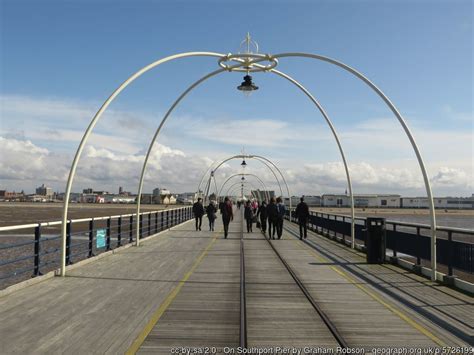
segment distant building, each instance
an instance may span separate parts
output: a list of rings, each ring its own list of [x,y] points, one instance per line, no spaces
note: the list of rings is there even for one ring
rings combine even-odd
[[[47,197],[45,198],[52,200],[53,196],[53,192],[52,188],[48,187],[46,187],[43,183],[41,187],[36,188],[36,195],[45,196]]]
[[[18,193],[14,191],[12,192],[11,192],[4,190],[0,190],[0,201],[21,201],[25,200],[25,196],[23,192],[23,191]]]
[[[304,195],[304,200],[307,205],[311,207],[317,207],[321,206],[321,196],[316,196]],[[296,206],[300,201],[301,196],[292,196],[292,206]],[[288,198],[285,198],[285,204],[288,205]]]
[[[169,204],[171,193],[168,189],[164,188],[155,188],[153,191],[153,196],[152,194],[153,202],[153,203],[162,204]]]
[[[91,188],[86,188],[88,189],[83,189],[83,193],[86,194],[91,194],[93,193],[93,189]]]
[[[177,195],[177,203],[186,204],[193,204],[196,199],[196,193],[194,192],[186,192]]]
[[[435,208],[450,209],[474,209],[474,197],[434,197],[433,199]],[[405,208],[423,208],[425,209],[429,208],[428,197],[402,197],[400,207]]]
[[[108,194],[110,195],[105,195],[104,198],[105,203],[112,203],[127,204],[131,204],[135,203],[136,199],[136,197],[134,196],[122,195],[118,194],[120,195]]]
[[[381,208],[396,208],[400,207],[400,200],[401,196],[393,194],[359,194],[354,196],[354,206],[357,207],[370,208],[368,207]],[[321,196],[322,202],[322,206],[327,207],[350,207],[350,196],[343,194],[325,194]]]

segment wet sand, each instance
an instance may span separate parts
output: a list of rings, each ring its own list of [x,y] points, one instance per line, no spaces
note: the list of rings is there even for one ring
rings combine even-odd
[[[0,203],[0,226],[8,226],[42,222],[59,221],[62,217],[62,211],[63,205],[60,203]],[[95,217],[136,213],[136,204],[84,204],[72,203],[69,207],[69,218],[73,219]],[[141,211],[146,211],[159,210],[167,208],[180,207],[184,205],[154,205],[145,204],[141,206]]]

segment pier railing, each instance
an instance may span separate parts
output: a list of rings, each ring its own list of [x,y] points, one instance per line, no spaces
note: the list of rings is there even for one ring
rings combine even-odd
[[[474,230],[448,227],[437,226],[437,261],[445,270],[447,275],[452,276],[455,270],[465,274],[471,283],[474,278]],[[422,266],[424,261],[430,261],[430,226],[426,224],[410,223],[386,220],[386,247],[391,250],[393,257],[400,257],[410,259],[417,266]],[[309,228],[318,233],[338,240],[342,243],[349,245],[351,233],[351,220],[350,216],[317,212],[310,212]],[[365,245],[366,218],[355,217],[355,237],[359,244]],[[297,221],[292,210],[292,222]]]
[[[29,278],[38,276],[57,268],[60,263],[60,252],[61,238],[60,233],[61,221],[39,223],[0,227],[0,289],[7,286]],[[134,242],[136,235],[136,214],[119,215],[69,220],[67,226],[66,253],[66,264],[69,265],[75,262],[92,257],[127,244]],[[140,238],[144,238],[177,225],[192,218],[192,207],[186,207],[140,213]]]

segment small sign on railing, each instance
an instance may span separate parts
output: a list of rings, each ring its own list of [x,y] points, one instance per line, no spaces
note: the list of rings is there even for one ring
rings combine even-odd
[[[96,248],[104,248],[106,245],[106,229],[97,229],[96,234]]]

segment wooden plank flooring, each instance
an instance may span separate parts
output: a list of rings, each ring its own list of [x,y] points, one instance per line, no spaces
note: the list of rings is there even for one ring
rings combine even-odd
[[[167,353],[171,346],[237,346],[239,333],[240,217],[236,216],[228,240],[223,240],[221,232],[213,245],[214,235],[207,230],[207,220],[203,220],[203,232],[196,232],[192,221],[144,242],[140,248],[132,247],[72,270],[66,278],[52,278],[0,298],[0,354],[22,353],[57,354],[124,353],[143,330],[163,303],[180,284],[181,289],[144,341],[140,352]],[[316,250],[297,240],[286,231],[283,240],[273,241],[275,246],[305,284],[309,291],[336,325],[351,346],[361,346],[370,349],[374,346],[434,346],[438,340],[447,345],[466,345],[473,336],[474,313],[472,297],[429,281],[392,265],[367,265],[363,255],[313,233],[308,238]],[[333,339],[314,311],[261,235],[256,232],[245,236],[248,341],[250,346],[334,346]],[[399,314],[405,315],[421,328],[415,327]],[[196,264],[199,256],[208,248],[207,254]],[[186,282],[179,282],[193,270]],[[222,228],[218,218],[215,231]],[[285,222],[290,229],[296,229]]]
[[[241,220],[238,214],[230,226],[230,231],[228,239],[219,239],[210,250],[146,338],[140,348],[139,353],[170,354],[170,349],[178,347],[215,347],[219,349],[226,347],[235,347],[239,345],[240,305],[240,244]]]
[[[472,334],[472,319],[474,312],[472,297],[450,289],[448,293],[443,290],[444,286],[435,285],[427,280],[392,265],[370,265],[365,263],[365,255],[354,251],[314,233],[310,233],[308,238],[321,252],[310,248],[286,231],[283,239],[278,245],[278,249],[308,287],[315,299],[320,300],[325,310],[354,346],[369,347],[373,345],[380,346],[436,346],[432,339],[410,325],[406,321],[335,271],[334,267],[347,274],[365,288],[388,302],[420,324],[446,345],[467,345]],[[466,332],[468,339],[463,340],[446,331],[445,327],[416,312],[412,307],[428,310],[456,307],[456,312],[446,312],[438,317],[459,331]],[[409,307],[390,295],[393,291],[411,306]],[[298,235],[297,227],[286,222],[287,227]],[[366,277],[361,280],[360,275]]]
[[[244,234],[245,240],[246,288],[248,346],[265,347],[281,346],[286,347],[303,347],[307,346],[314,347],[336,347],[338,344],[326,326],[270,246],[259,231],[251,234]]]

